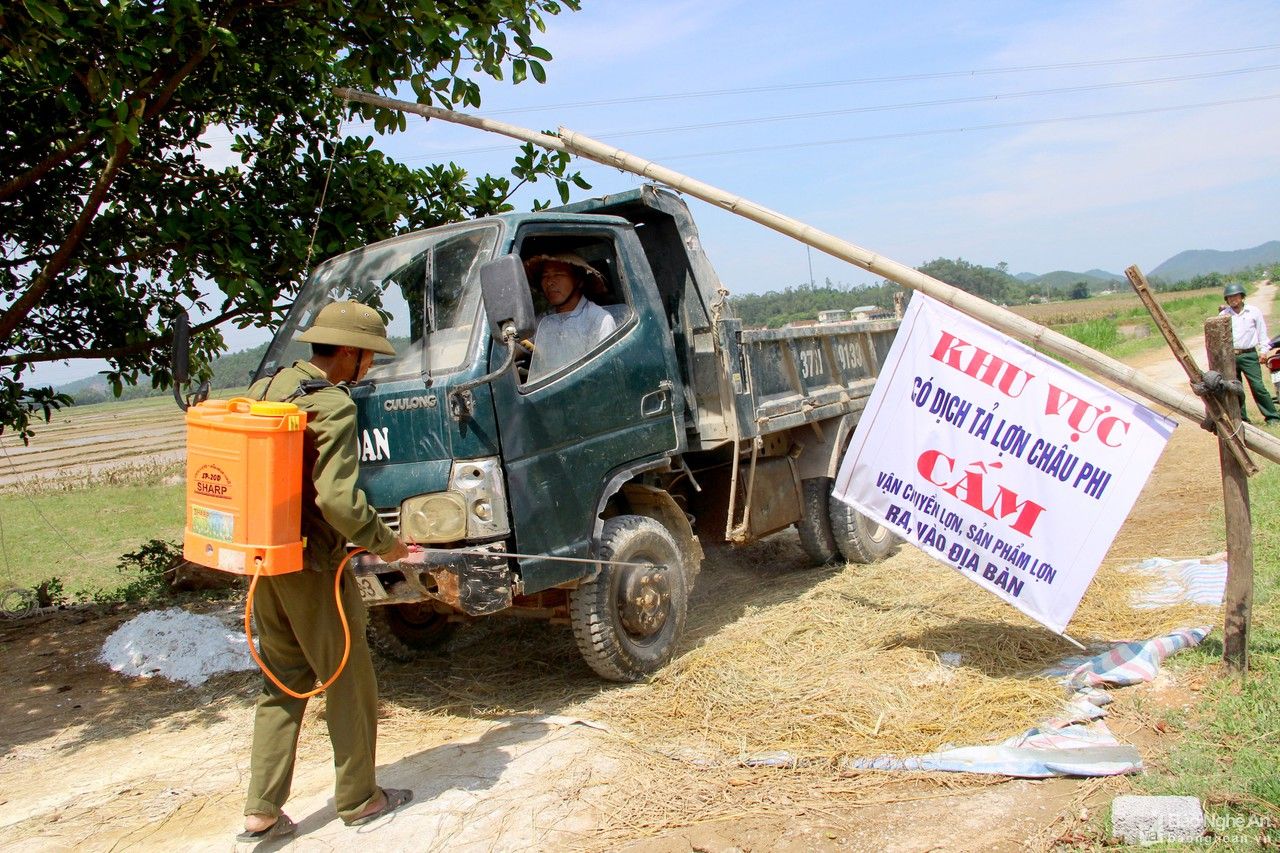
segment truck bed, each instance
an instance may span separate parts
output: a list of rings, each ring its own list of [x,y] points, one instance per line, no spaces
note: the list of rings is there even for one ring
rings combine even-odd
[[[740,437],[767,434],[830,418],[859,413],[864,407],[898,328],[897,320],[855,321],[775,329],[743,329],[740,320],[732,319],[720,323],[720,343],[729,369]]]

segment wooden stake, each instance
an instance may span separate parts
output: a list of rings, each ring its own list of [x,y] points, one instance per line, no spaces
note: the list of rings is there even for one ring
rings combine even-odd
[[[1219,436],[1219,451],[1222,474],[1228,561],[1228,573],[1224,604],[1224,660],[1229,668],[1241,674],[1248,673],[1248,646],[1253,588],[1253,552],[1247,475],[1229,449],[1229,442]],[[1210,368],[1219,372],[1228,380],[1237,378],[1231,322],[1229,317],[1221,316],[1205,321],[1204,330],[1206,347]],[[1238,427],[1241,423],[1239,399],[1233,394],[1227,394],[1225,404],[1230,422]]]
[[[1203,381],[1203,374],[1192,356],[1176,333],[1167,315],[1150,290],[1148,282],[1139,268],[1135,265],[1125,269],[1125,274],[1137,294],[1150,313],[1157,327],[1162,333],[1175,357],[1179,362],[1193,385]],[[1206,395],[1203,399],[1206,411],[1213,422],[1220,440],[1231,453],[1240,467],[1249,477],[1259,472],[1257,466],[1248,456],[1238,430],[1239,419],[1232,421],[1228,414],[1225,403],[1214,395]]]

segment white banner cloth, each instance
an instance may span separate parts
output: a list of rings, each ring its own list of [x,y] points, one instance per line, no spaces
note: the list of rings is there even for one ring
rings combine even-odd
[[[921,293],[914,294],[839,471],[834,495],[1058,633],[1062,633],[1173,430],[1176,423]]]

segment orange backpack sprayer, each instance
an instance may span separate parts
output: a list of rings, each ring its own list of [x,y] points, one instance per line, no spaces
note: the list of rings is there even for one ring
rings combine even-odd
[[[336,672],[316,689],[300,695],[282,684],[261,659],[251,638],[252,601],[260,576],[286,574],[302,570],[303,541],[300,534],[303,436],[307,416],[296,404],[236,398],[229,400],[206,400],[186,410],[187,437],[186,516],[183,551],[184,559],[219,571],[252,576],[245,607],[244,626],[251,655],[260,668],[282,691],[296,698],[309,698],[328,688],[343,671],[350,651],[350,630],[341,601],[340,584],[346,561],[337,568],[334,592],[345,635],[344,654]]]

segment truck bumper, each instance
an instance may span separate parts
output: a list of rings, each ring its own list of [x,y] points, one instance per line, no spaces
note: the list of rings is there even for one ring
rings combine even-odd
[[[417,603],[434,599],[464,613],[474,616],[489,615],[511,607],[517,580],[506,557],[496,553],[492,557],[474,553],[452,555],[435,551],[429,553],[411,553],[405,560],[387,564],[371,554],[361,554],[352,560],[355,577],[367,606],[374,606]]]

